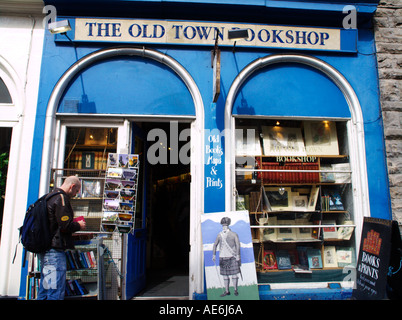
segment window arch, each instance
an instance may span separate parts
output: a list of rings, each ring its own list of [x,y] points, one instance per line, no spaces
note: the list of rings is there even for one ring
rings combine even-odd
[[[1,77],[0,78],[0,104],[12,104],[12,99],[9,91],[6,85]]]

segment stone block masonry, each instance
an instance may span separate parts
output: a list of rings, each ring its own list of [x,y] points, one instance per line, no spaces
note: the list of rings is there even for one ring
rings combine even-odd
[[[393,219],[398,221],[402,226],[402,93],[402,1],[398,0],[381,0],[374,18],[374,25],[377,54],[380,91],[380,98],[384,127],[384,132],[386,148],[391,200],[392,205]]]

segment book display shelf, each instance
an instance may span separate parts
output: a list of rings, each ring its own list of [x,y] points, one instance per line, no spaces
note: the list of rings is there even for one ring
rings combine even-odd
[[[104,274],[105,262],[103,246],[103,239],[95,237],[89,240],[76,240],[75,249],[66,251],[67,263],[66,288],[65,299],[82,298],[103,299],[105,288],[105,279],[103,275]]]
[[[333,281],[335,272],[342,274],[342,268],[355,262],[355,252],[353,202],[353,195],[347,138],[346,122],[314,121],[287,121],[244,119],[236,119],[236,210],[249,210],[256,265],[260,281],[273,282]]]

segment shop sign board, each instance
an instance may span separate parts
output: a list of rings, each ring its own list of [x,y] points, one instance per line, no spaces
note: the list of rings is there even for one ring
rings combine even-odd
[[[290,26],[255,24],[187,21],[161,20],[127,19],[97,18],[76,18],[69,21],[72,26],[73,41],[96,42],[113,42],[147,44],[151,43],[160,44],[195,45],[214,45],[217,36],[219,46],[233,46],[235,41],[237,47],[272,48],[314,50],[356,52],[357,38],[357,29],[324,28],[297,26]],[[248,39],[228,39],[228,30],[248,29]],[[69,41],[63,36],[57,35],[56,41]]]
[[[389,262],[390,258],[391,243],[392,225],[392,220],[365,217],[363,223],[363,227],[356,273],[356,286],[353,292],[353,298],[361,300],[383,299],[385,295]]]

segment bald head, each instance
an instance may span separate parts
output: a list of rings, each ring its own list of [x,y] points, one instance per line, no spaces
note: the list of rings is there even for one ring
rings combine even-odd
[[[78,192],[79,192],[81,188],[81,184],[79,178],[75,176],[70,176],[66,178],[64,182],[60,188],[61,189],[68,195],[72,198],[73,197],[75,197]]]

